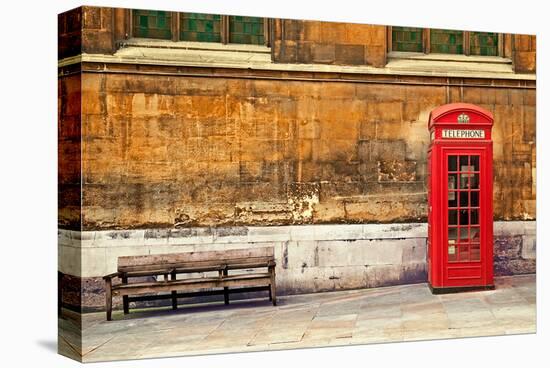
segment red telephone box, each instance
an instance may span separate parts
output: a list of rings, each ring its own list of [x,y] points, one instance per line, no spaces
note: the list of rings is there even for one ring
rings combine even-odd
[[[478,289],[494,289],[493,270],[492,147],[491,131],[493,123],[493,117],[491,113],[477,106],[463,103],[454,103],[438,107],[431,112],[428,125],[431,140],[428,152],[428,281],[433,294]]]

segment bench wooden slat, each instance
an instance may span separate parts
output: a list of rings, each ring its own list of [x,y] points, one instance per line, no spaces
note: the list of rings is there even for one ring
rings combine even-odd
[[[156,264],[177,263],[198,262],[202,261],[219,260],[227,261],[233,259],[249,259],[255,257],[274,257],[274,247],[254,247],[256,248],[226,250],[220,251],[199,251],[180,253],[136,256],[126,256],[118,258],[118,266],[120,267]]]
[[[214,295],[224,295],[225,291],[222,289],[217,288],[204,291],[189,292],[181,293],[176,293],[176,298],[189,297],[211,296]],[[173,298],[173,294],[162,293],[161,294],[136,296],[128,298],[130,302],[141,301],[164,300]],[[264,285],[264,286],[240,288],[232,288],[228,290],[228,294],[234,294],[246,292],[268,291],[270,286]]]
[[[271,275],[268,273],[255,273],[251,274],[232,275],[220,277],[210,277],[192,278],[176,280],[162,281],[145,282],[125,284],[119,284],[112,287],[113,290],[128,289],[143,287],[149,287],[170,285],[191,284],[200,284],[214,281],[223,280],[232,280],[251,279],[267,277]]]
[[[130,266],[119,266],[118,271],[121,272],[126,272],[141,271],[171,268],[202,267],[216,266],[222,264],[231,265],[235,265],[249,263],[261,264],[264,263],[266,267],[270,262],[274,261],[274,257],[252,257],[248,258],[223,259],[209,260],[205,260],[197,262],[174,262],[158,264],[158,263],[153,264]]]
[[[126,276],[127,277],[134,277],[153,276],[158,275],[169,274],[172,272],[173,268],[165,268],[163,269],[158,269],[143,271],[119,272],[122,274]]]
[[[267,274],[257,274],[245,275],[250,277],[231,278],[231,276],[222,279],[218,278],[206,278],[200,281],[186,282],[181,282],[186,280],[177,280],[177,282],[161,282],[146,284],[132,284],[124,285],[124,287],[113,287],[113,295],[121,295],[121,296],[139,293],[159,292],[180,291],[185,291],[197,289],[198,287],[203,288],[211,288],[237,286],[245,287],[248,286],[266,286],[270,284],[270,275],[266,273]]]

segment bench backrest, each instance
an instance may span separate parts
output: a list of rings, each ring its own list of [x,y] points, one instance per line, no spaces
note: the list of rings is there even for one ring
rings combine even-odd
[[[199,251],[179,253],[131,256],[123,256],[118,258],[118,272],[127,272],[137,270],[149,270],[167,267],[176,267],[192,265],[208,265],[220,263],[226,264],[249,263],[267,263],[274,260],[274,247],[256,247],[258,248],[236,249],[217,251]]]

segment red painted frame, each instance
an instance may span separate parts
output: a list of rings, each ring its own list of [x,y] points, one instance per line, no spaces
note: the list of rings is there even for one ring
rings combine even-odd
[[[431,111],[428,126],[431,140],[428,152],[428,283],[433,292],[451,292],[472,289],[494,289],[493,270],[493,208],[492,204],[493,184],[493,161],[491,132],[494,118],[491,113],[477,106],[463,103],[455,103],[441,106]],[[456,205],[450,208],[456,213],[457,240],[449,242],[449,194],[450,190],[456,197]],[[484,138],[445,138],[443,133],[445,129],[483,131]],[[456,188],[449,190],[449,166],[448,156],[456,156],[456,174],[451,173],[456,179]],[[474,160],[468,158],[465,172],[461,170],[460,156],[479,157],[479,171],[472,169]],[[479,234],[479,261],[476,256],[477,240],[471,236],[471,228]],[[468,259],[460,260],[459,256],[462,249],[467,249]],[[479,204],[472,209],[473,193],[477,193]],[[460,229],[467,229],[468,236],[466,242],[461,236]],[[472,226],[473,214],[477,209],[477,223]],[[466,206],[461,205],[460,195],[466,197]],[[478,174],[478,189],[472,187],[476,182],[474,177]],[[468,182],[463,189],[460,183],[465,177]],[[467,224],[462,224],[462,214],[466,214]]]

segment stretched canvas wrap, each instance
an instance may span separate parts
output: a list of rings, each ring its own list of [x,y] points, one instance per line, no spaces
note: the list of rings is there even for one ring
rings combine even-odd
[[[59,15],[58,54],[58,213],[59,353],[83,362],[234,352],[527,333],[536,332],[536,242],[535,35],[342,23],[233,15],[83,6]]]

